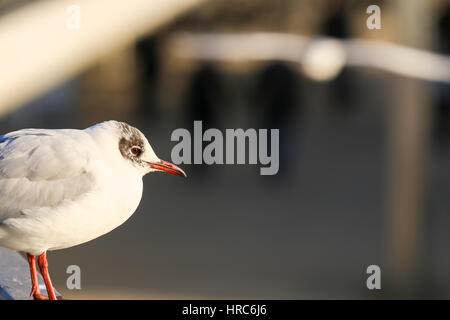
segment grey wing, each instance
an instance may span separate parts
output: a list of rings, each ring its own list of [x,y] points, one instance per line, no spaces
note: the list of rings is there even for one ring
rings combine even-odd
[[[0,223],[6,219],[19,216],[22,210],[56,205],[60,202],[67,199],[74,199],[92,189],[94,181],[88,167],[89,156],[87,148],[83,142],[87,139],[82,131],[76,130],[53,130],[25,129],[0,136]]]

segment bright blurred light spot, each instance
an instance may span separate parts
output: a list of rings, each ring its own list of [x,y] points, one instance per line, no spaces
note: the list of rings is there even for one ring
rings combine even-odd
[[[325,39],[321,40],[315,40],[310,43],[303,54],[301,60],[302,71],[309,77],[317,81],[328,81],[333,79],[340,73],[346,62],[346,53],[345,48],[341,41],[330,39]]]

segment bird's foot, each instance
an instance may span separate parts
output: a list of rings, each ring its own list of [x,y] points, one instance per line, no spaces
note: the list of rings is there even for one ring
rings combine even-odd
[[[33,294],[34,301],[35,300],[50,300],[48,296],[43,295],[39,293],[37,293]],[[56,300],[67,300],[65,299],[61,296],[56,296]]]
[[[36,287],[33,287],[31,292],[30,295],[31,296],[33,296],[33,299],[36,300],[53,300],[55,299],[51,299],[47,296],[41,294],[40,290]],[[66,300],[61,296],[56,296],[56,300]]]

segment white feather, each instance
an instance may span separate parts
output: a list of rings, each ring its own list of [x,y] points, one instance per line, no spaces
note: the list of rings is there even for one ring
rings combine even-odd
[[[88,241],[110,231],[124,222],[136,209],[140,201],[142,193],[142,174],[121,156],[117,147],[119,132],[116,122],[108,122],[83,130],[58,130],[26,129],[12,132],[0,137],[0,245],[19,251],[23,251],[38,255],[44,251],[68,247]]]

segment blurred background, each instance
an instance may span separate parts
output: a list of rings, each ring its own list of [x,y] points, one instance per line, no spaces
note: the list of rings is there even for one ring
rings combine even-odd
[[[450,298],[450,61],[450,1],[428,0],[328,0],[295,0],[127,1],[54,1],[0,0],[0,133],[23,128],[83,128],[108,119],[127,121],[145,133],[160,157],[170,161],[172,131],[181,127],[193,132],[193,120],[203,120],[203,128],[280,128],[280,172],[275,176],[259,176],[259,165],[181,165],[189,179],[154,173],[144,178],[144,195],[137,211],[123,226],[96,240],[48,255],[54,286],[69,299],[172,299],[185,298],[220,299],[311,299]],[[66,289],[66,268],[73,264],[81,266],[81,290]],[[375,264],[381,266],[381,290],[367,290],[367,266]],[[366,25],[368,5],[381,7],[381,29],[370,30]],[[79,29],[66,27],[69,4],[80,7]],[[313,45],[326,36],[333,40],[318,48]]]

